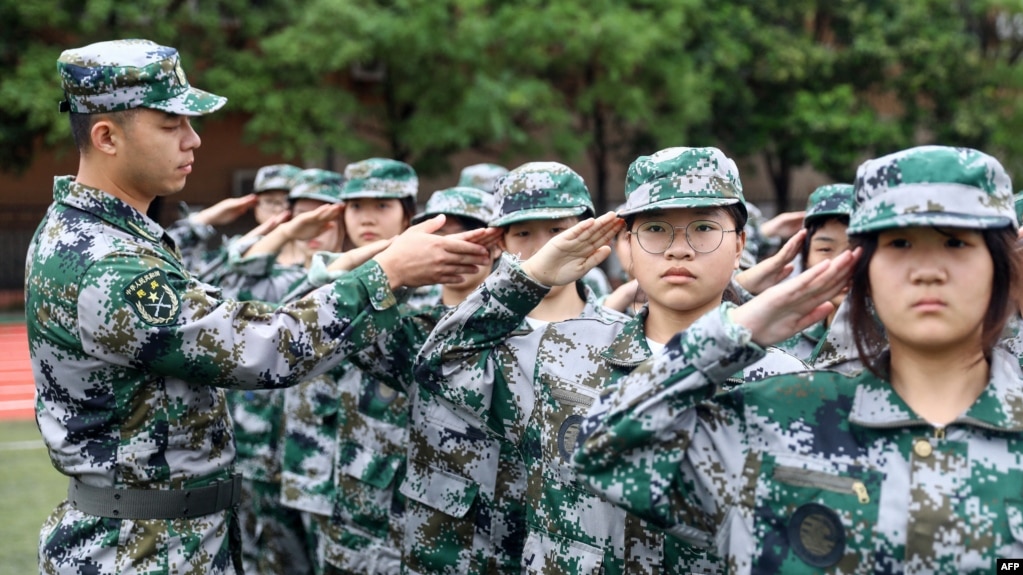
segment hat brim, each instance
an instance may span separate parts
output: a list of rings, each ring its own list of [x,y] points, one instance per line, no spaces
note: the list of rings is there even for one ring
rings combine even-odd
[[[971,214],[961,214],[946,212],[921,212],[889,216],[859,223],[854,217],[847,230],[847,235],[862,234],[900,228],[917,227],[957,228],[974,229],[992,229],[1006,227],[1014,227],[1015,223],[1009,217],[993,216],[979,216]]]
[[[849,211],[833,210],[828,210],[826,211],[816,212],[804,217],[804,227],[817,220],[833,217],[851,217]]]
[[[369,198],[370,199],[401,199],[409,197],[413,198],[416,196],[394,192],[389,192],[370,190],[361,190],[359,191],[342,193],[341,200]]]
[[[211,113],[223,107],[228,99],[190,86],[189,89],[172,98],[158,102],[144,104],[144,107],[184,116],[199,116]]]
[[[659,210],[693,208],[706,208],[721,207],[738,204],[745,210],[745,204],[737,198],[684,197],[686,198],[673,198],[629,208],[627,202],[624,209],[617,212],[618,217],[625,217],[641,213]]]
[[[497,217],[489,222],[489,227],[504,227],[512,224],[526,221],[543,220],[556,220],[571,217],[579,216],[590,210],[586,205],[566,208],[538,208],[519,210],[512,213]]]
[[[417,224],[442,214],[446,216],[451,216],[478,221],[486,226],[487,222],[479,219],[478,217],[466,214],[458,213],[453,211],[449,212],[442,212],[425,212],[414,215],[411,220],[411,224]]]

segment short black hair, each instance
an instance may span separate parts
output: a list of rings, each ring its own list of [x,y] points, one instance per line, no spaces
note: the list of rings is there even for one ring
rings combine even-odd
[[[133,120],[139,109],[134,108],[115,112],[105,112],[88,114],[71,112],[69,116],[70,128],[74,142],[80,153],[86,153],[91,145],[91,129],[96,122],[104,118],[108,118],[122,128],[130,124]]]

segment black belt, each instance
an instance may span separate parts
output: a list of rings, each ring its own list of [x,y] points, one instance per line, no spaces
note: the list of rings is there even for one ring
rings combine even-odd
[[[73,477],[69,480],[68,500],[75,508],[87,514],[104,517],[122,519],[187,519],[199,517],[228,509],[237,504],[240,498],[242,475],[234,475],[231,479],[200,488],[164,490],[152,489],[126,489],[90,486]]]

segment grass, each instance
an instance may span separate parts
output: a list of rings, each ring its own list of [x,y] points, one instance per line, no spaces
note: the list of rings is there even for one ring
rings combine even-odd
[[[67,479],[52,467],[34,421],[0,421],[0,575],[20,575],[38,572],[37,554],[38,536],[43,522],[50,513],[66,496]],[[38,442],[36,447],[26,448],[27,442]]]

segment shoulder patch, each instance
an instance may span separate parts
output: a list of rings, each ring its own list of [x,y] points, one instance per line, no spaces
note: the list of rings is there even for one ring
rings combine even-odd
[[[168,279],[163,270],[156,269],[145,272],[135,277],[125,288],[123,292],[125,299],[140,318],[149,325],[160,326],[169,325],[176,321],[180,312],[180,301],[177,295],[171,287]]]

